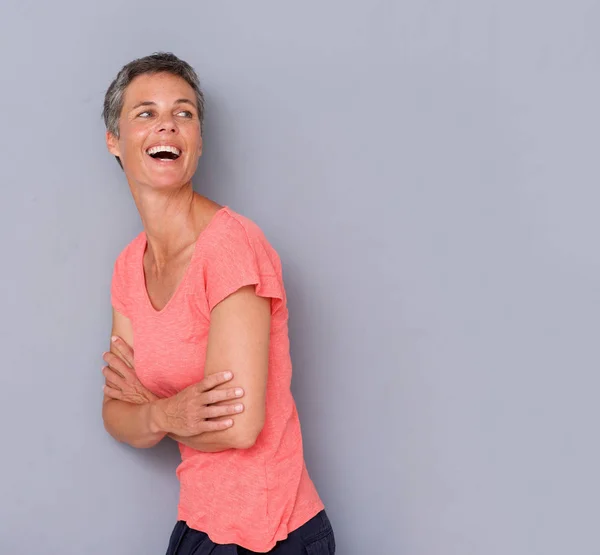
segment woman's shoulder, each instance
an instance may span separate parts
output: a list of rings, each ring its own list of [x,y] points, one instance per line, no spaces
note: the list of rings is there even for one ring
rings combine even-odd
[[[115,264],[116,268],[123,271],[133,264],[140,249],[144,247],[145,243],[145,233],[141,232],[122,248],[116,259]]]
[[[210,227],[214,238],[222,245],[222,241],[238,243],[247,243],[253,246],[257,244],[270,245],[263,231],[257,223],[251,219],[235,211],[227,206],[223,206],[214,217],[213,223]]]
[[[279,306],[285,306],[285,294],[283,282],[281,262],[278,255],[268,242],[259,226],[252,220],[227,207],[219,210],[201,236],[201,255],[196,257],[203,280],[210,310],[224,298],[244,285],[256,284],[256,291],[259,296],[268,297],[279,300],[279,305],[275,305],[275,309],[279,314]]]
[[[206,231],[202,251],[205,256],[199,257],[203,264],[229,265],[234,266],[245,265],[254,265],[259,269],[259,273],[281,274],[281,262],[278,254],[265,235],[260,226],[251,219],[240,214],[225,205],[214,217]]]

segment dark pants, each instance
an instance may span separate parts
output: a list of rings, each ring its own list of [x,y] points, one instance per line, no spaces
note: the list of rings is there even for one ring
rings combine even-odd
[[[299,528],[290,533],[286,539],[277,543],[268,553],[272,555],[333,555],[335,551],[335,541],[332,527],[325,511],[323,510]],[[222,545],[213,543],[206,533],[189,528],[185,522],[178,520],[172,533],[166,555],[251,555],[257,553],[232,544]]]

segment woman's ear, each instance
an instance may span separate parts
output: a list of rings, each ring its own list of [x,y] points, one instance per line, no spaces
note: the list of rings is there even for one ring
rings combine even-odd
[[[119,143],[118,139],[114,134],[107,130],[106,135],[106,142],[109,152],[115,156],[120,157]]]

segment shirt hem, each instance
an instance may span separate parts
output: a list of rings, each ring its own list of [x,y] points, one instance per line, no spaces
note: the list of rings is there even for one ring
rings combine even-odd
[[[179,509],[178,516],[178,520],[184,520],[190,528],[206,533],[210,540],[215,544],[224,545],[233,544],[258,553],[267,553],[274,548],[277,542],[285,540],[291,533],[299,528],[324,509],[324,504],[320,502],[318,503],[309,505],[309,508],[298,517],[290,519],[287,532],[284,534],[280,534],[269,540],[261,541],[249,541],[237,533],[233,533],[224,531],[212,531],[202,528],[202,519],[197,523],[188,515],[183,511]]]

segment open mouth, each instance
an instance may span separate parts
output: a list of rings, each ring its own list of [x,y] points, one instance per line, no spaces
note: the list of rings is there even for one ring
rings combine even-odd
[[[158,145],[150,148],[146,150],[146,153],[153,158],[157,160],[168,161],[173,161],[178,159],[181,154],[181,150],[175,147],[167,145]]]

